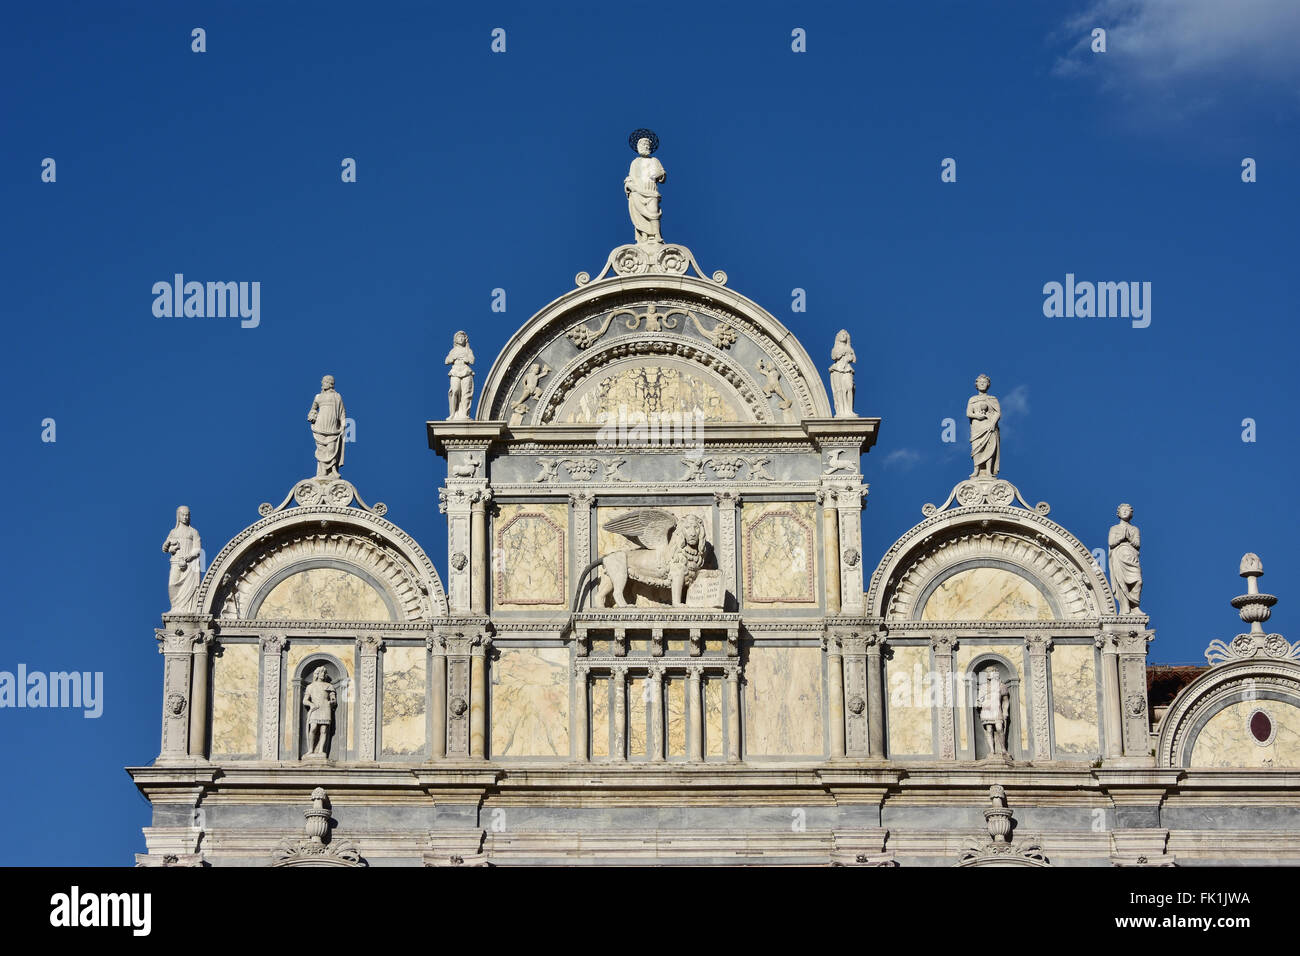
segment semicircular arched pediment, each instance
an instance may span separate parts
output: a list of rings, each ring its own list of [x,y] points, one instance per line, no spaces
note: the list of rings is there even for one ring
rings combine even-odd
[[[1092,618],[1115,612],[1109,588],[1087,549],[1064,529],[1037,513],[1011,508],[992,508],[968,514],[950,511],[937,514],[913,528],[895,543],[873,574],[867,597],[868,612],[890,620],[959,620],[1006,621]]]
[[[561,297],[532,317],[504,348],[486,378],[477,412],[478,420],[503,420],[519,426],[587,420],[598,401],[610,395],[642,403],[628,410],[653,412],[657,403],[669,402],[666,411],[693,410],[698,403],[707,421],[788,422],[831,416],[830,404],[818,370],[802,346],[784,326],[750,299],[712,283],[687,277],[646,276],[598,281]],[[617,376],[637,363],[648,372],[644,380]]]
[[[381,620],[408,623],[424,621],[448,614],[446,596],[435,568],[413,539],[381,517],[354,509],[323,506],[293,508],[262,519],[233,539],[212,562],[199,591],[199,605],[203,612],[223,619],[282,618],[280,614],[311,614],[310,620]]]
[[[1293,659],[1271,659],[1266,657],[1236,661],[1210,669],[1180,691],[1161,720],[1156,752],[1157,767],[1219,766],[1300,767],[1300,663]],[[1261,712],[1267,717],[1263,735],[1254,723],[1254,714]]]

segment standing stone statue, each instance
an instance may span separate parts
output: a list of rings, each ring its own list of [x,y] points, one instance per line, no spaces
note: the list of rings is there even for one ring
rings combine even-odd
[[[190,524],[191,516],[188,506],[179,506],[176,513],[176,524],[163,543],[162,551],[170,555],[170,569],[168,588],[171,605],[169,613],[187,613],[197,610],[197,594],[201,580],[200,556],[201,550],[200,536]]]
[[[303,691],[303,705],[307,710],[307,719],[309,756],[318,757],[328,757],[329,738],[334,724],[334,708],[337,702],[336,692],[330,681],[328,670],[323,666],[317,666],[313,673],[312,680]]]
[[[449,420],[458,421],[469,420],[474,387],[473,373],[474,355],[470,348],[467,333],[459,330],[454,336],[453,345],[445,360],[445,364],[452,366],[449,372],[450,383],[449,392]]]
[[[1116,512],[1119,522],[1110,529],[1108,538],[1109,548],[1109,567],[1112,587],[1118,603],[1119,613],[1127,614],[1139,611],[1142,586],[1142,575],[1139,561],[1140,539],[1139,529],[1131,523],[1133,508],[1128,503],[1121,503]]]
[[[853,363],[857,360],[852,347],[848,331],[842,329],[837,333],[831,356],[834,363],[830,366],[830,382],[836,417],[857,417],[853,410],[855,388]]]
[[[988,753],[992,755],[1008,753],[1007,743],[1010,712],[1010,691],[1002,682],[1000,670],[996,665],[990,665],[981,671],[977,701],[979,721],[983,730]]]
[[[660,195],[656,184],[666,181],[666,172],[660,161],[652,156],[658,146],[658,138],[652,131],[641,129],[632,134],[629,141],[638,155],[631,163],[628,175],[625,179],[625,192],[628,198],[629,214],[635,229],[636,242],[640,244],[662,244],[660,225],[661,214]]]
[[[970,423],[971,454],[974,464],[971,478],[992,478],[998,475],[1000,468],[1000,437],[999,424],[1001,416],[1000,405],[996,397],[987,394],[991,381],[987,375],[980,374],[976,381],[977,394],[969,399],[966,413]]]
[[[321,382],[321,391],[314,399],[308,418],[316,445],[317,478],[337,477],[344,460],[346,413],[341,395],[335,390],[335,381],[333,375],[325,375]]]

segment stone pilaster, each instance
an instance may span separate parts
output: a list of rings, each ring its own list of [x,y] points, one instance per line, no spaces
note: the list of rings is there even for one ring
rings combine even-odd
[[[1117,642],[1117,659],[1123,730],[1123,748],[1125,757],[1144,758],[1149,757],[1151,748],[1147,696],[1146,665],[1148,643],[1154,638],[1155,632],[1144,627],[1133,627],[1121,632]]]
[[[824,486],[817,491],[817,502],[822,505],[823,529],[823,563],[825,582],[826,614],[839,614],[841,609],[840,569],[839,546],[839,516],[835,505],[836,499],[835,490]]]
[[[840,637],[832,633],[827,633],[823,639],[826,656],[828,691],[827,721],[828,720],[831,760],[845,756],[844,684]]]
[[[840,597],[841,611],[847,615],[861,615],[864,610],[864,584],[861,548],[861,520],[862,500],[866,493],[866,486],[862,484],[852,484],[837,489],[836,498],[839,520],[839,539]]]
[[[284,733],[281,727],[283,671],[283,654],[289,643],[282,633],[272,632],[261,636],[260,645],[262,656],[261,756],[263,760],[277,760],[281,758],[281,741]]]
[[[476,483],[470,483],[449,479],[448,486],[439,492],[440,510],[447,515],[448,527],[448,601],[451,614],[468,614],[471,607],[471,553],[472,549],[471,520],[472,498],[477,489],[473,487]]]
[[[740,495],[733,491],[721,491],[715,493],[715,501],[717,505],[719,518],[719,535],[718,564],[721,574],[721,584],[724,609],[729,606],[727,602],[727,595],[733,595],[735,600],[739,602],[739,589],[737,581],[739,553],[737,545],[737,528],[738,522],[737,511],[740,504]]]
[[[379,683],[378,657],[384,647],[384,641],[376,634],[365,634],[357,639],[356,646],[360,653],[360,666],[357,691],[358,699],[359,724],[356,736],[357,756],[360,761],[372,761],[376,760]]]
[[[432,723],[431,730],[431,755],[433,759],[445,758],[447,751],[447,642],[445,637],[434,634],[426,637],[426,646],[430,652],[431,712]]]
[[[1053,645],[1052,639],[1047,635],[1035,634],[1026,637],[1025,642],[1029,653],[1030,663],[1029,681],[1033,715],[1031,734],[1034,758],[1040,761],[1052,759],[1050,734],[1051,706],[1049,691],[1049,653]]]
[[[958,644],[955,638],[946,634],[931,635],[930,641],[934,656],[934,678],[933,689],[935,700],[934,704],[938,729],[938,752],[941,759],[956,759],[953,688],[953,656]]]
[[[155,630],[159,651],[164,657],[163,715],[160,760],[184,759],[189,753],[190,735],[189,731],[192,708],[191,693],[191,672],[194,643],[206,634],[205,628],[193,620],[178,620],[164,617],[164,627]]]
[[[700,762],[703,758],[703,718],[701,696],[702,666],[692,665],[687,669],[686,688],[686,719],[688,734],[688,760]]]
[[[887,642],[886,632],[881,629],[865,637],[866,653],[866,665],[868,752],[869,757],[883,759],[885,754],[884,714],[884,682],[882,658]]]
[[[649,668],[647,679],[647,685],[650,694],[651,712],[650,737],[648,744],[649,759],[653,761],[661,761],[665,759],[666,751],[663,689],[664,669],[662,665],[654,665]]]
[[[589,666],[579,663],[574,670],[574,702],[572,728],[573,740],[573,752],[576,760],[585,762],[590,759],[589,702]]]
[[[447,635],[446,665],[447,669],[447,756],[453,758],[464,758],[470,755],[470,716],[471,648],[474,640],[463,631]]]
[[[470,575],[471,610],[474,614],[485,614],[487,610],[488,594],[488,577],[490,565],[490,549],[487,531],[487,512],[492,496],[492,489],[484,487],[471,494]]]
[[[571,551],[571,572],[569,580],[576,582],[580,573],[592,560],[591,522],[594,497],[592,493],[584,491],[570,494],[568,499],[572,513],[573,541]]]
[[[869,755],[868,736],[869,719],[868,704],[866,639],[857,631],[849,631],[842,637],[844,682],[845,754],[851,757],[864,757]]]
[[[738,665],[727,668],[724,673],[726,694],[726,759],[731,762],[740,762],[740,669]]]
[[[209,631],[202,631],[193,644],[191,711],[189,734],[189,751],[192,756],[200,758],[207,758],[208,742],[207,736],[208,724],[210,669],[210,650],[215,640]]]

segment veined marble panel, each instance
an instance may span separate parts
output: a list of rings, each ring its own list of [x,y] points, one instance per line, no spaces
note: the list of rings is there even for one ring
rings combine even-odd
[[[493,575],[494,603],[496,607],[565,606],[567,602],[565,566],[567,562],[567,507],[558,503],[504,505],[494,521]]]
[[[705,729],[704,742],[704,754],[709,757],[719,757],[724,755],[723,742],[723,731],[722,696],[724,680],[721,676],[710,675],[705,678],[703,688],[703,705]]]
[[[1254,768],[1277,767],[1300,768],[1300,709],[1284,701],[1262,700],[1240,701],[1230,704],[1211,717],[1200,732],[1192,748],[1191,767],[1237,767]],[[1260,745],[1251,732],[1249,722],[1255,710],[1263,711],[1269,718],[1274,735],[1270,743]]]
[[[742,569],[746,604],[764,607],[790,607],[816,603],[816,569],[815,504],[811,502],[744,502],[741,509]]]
[[[610,756],[611,718],[610,696],[611,690],[611,678],[607,675],[591,675],[591,713],[590,717],[591,749],[590,753],[593,758],[606,758]]]
[[[264,599],[256,613],[257,619],[274,620],[390,621],[393,617],[380,594],[366,581],[357,575],[337,568],[321,567],[307,569],[291,575],[278,583]]]
[[[629,677],[627,693],[628,723],[628,757],[645,757],[648,752],[647,732],[648,728],[648,705],[650,684],[645,677]]]
[[[1097,686],[1094,648],[1090,645],[1067,645],[1057,644],[1049,654],[1053,702],[1055,747],[1059,754],[1086,756],[1100,754],[1099,727],[1097,708]]]
[[[401,756],[421,753],[425,750],[427,735],[427,652],[424,647],[388,646],[383,654],[382,745],[384,754]]]
[[[933,732],[930,657],[930,647],[897,645],[892,648],[893,657],[886,664],[886,685],[888,693],[888,715],[887,722],[888,752],[890,756],[934,755],[936,751]]]
[[[491,669],[492,755],[497,756],[550,756],[567,758],[570,753],[569,728],[569,652],[563,648],[512,648],[501,646]],[[597,679],[596,686],[599,691],[607,685],[605,681]]]
[[[686,724],[685,719],[686,679],[683,674],[664,677],[665,699],[665,720],[667,747],[667,755],[671,757],[686,756]]]
[[[965,675],[975,657],[988,653],[996,654],[1011,663],[1019,682],[1019,708],[1015,719],[1019,726],[1022,752],[1029,749],[1029,729],[1027,715],[1027,702],[1028,687],[1024,670],[1024,647],[1018,644],[979,644],[973,640],[962,640],[955,655],[954,670],[957,675]],[[965,699],[959,698],[959,708],[973,709],[975,705],[974,695],[977,689],[977,681],[967,682],[958,681],[959,692]],[[965,713],[960,713],[958,723],[963,729],[962,738],[964,745],[966,739],[964,730],[967,718]]]
[[[239,754],[252,755],[257,754],[260,650],[257,644],[224,644],[220,654],[212,657],[212,722],[211,751],[214,756]]]
[[[996,567],[980,567],[960,571],[940,583],[930,595],[922,612],[921,621],[983,620],[992,621],[1033,620],[1052,620],[1053,614],[1049,601],[1034,584],[1018,574]]]
[[[823,717],[822,652],[820,648],[797,647],[793,648],[750,647],[745,667],[745,714],[747,719],[746,754],[765,756],[822,755],[824,751]]]
[[[346,708],[348,712],[346,745],[349,752],[354,746],[356,721],[351,708],[357,692],[353,663],[355,646],[352,641],[333,643],[307,644],[291,638],[285,656],[284,672],[285,678],[285,696],[281,721],[283,753],[290,753],[294,732],[298,725],[298,715],[293,710],[295,697],[293,679],[297,667],[306,658],[314,654],[325,654],[330,655],[341,662],[347,674],[348,686],[346,690],[338,689],[337,713]]]

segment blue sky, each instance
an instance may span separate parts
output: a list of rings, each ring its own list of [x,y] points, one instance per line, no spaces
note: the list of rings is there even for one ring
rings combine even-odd
[[[1264,588],[1283,598],[1270,628],[1300,638],[1289,607],[1300,599],[1289,499],[1297,464],[1296,259],[1300,7],[1271,0],[1095,3],[500,5],[273,3],[8,4],[2,15],[0,163],[6,344],[0,355],[9,544],[0,558],[7,613],[0,669],[104,671],[105,712],[95,721],[73,711],[0,710],[2,863],[129,865],[149,810],[122,770],[158,754],[161,666],[152,631],[166,605],[164,541],[178,503],[190,504],[209,557],[314,466],[305,416],[323,372],[334,374],[358,430],[344,473],[444,565],[445,537],[435,498],[444,466],[425,446],[424,421],[446,414],[445,354],[455,329],[469,329],[481,376],[514,329],[631,237],[622,190],[631,128],[649,125],[662,138],[664,234],[786,322],[824,366],[837,328],[850,328],[858,357],[858,410],[883,418],[879,444],[863,462],[871,490],[863,521],[867,567],[970,470],[963,412],[976,374],[987,371],[1004,403],[1002,473],[1092,548],[1102,547],[1117,503],[1132,502],[1143,535],[1144,605],[1157,629],[1152,661],[1197,661],[1209,640],[1236,634],[1237,560],[1249,549],[1264,559]],[[179,272],[191,279],[261,282],[261,322],[153,316],[151,287]],[[1044,317],[1043,284],[1078,280],[1152,282],[1152,323]],[[1092,26],[1109,29],[1105,55],[1087,49]],[[959,420],[957,444],[941,442],[943,418]],[[339,181],[343,157],[357,160],[357,183]],[[1257,160],[1258,182],[1241,182],[1242,158]],[[957,182],[939,181],[944,157],[957,160]],[[507,313],[490,311],[492,289],[507,290]],[[791,313],[793,288],[806,289],[808,312]],[[207,52],[191,52],[192,28],[206,29]],[[494,27],[506,29],[506,53],[489,50]],[[791,51],[792,29],[806,30],[807,52]],[[56,182],[41,182],[43,158],[56,160]],[[1257,441],[1242,442],[1242,419],[1256,420]],[[41,441],[43,419],[56,420],[56,442]]]

